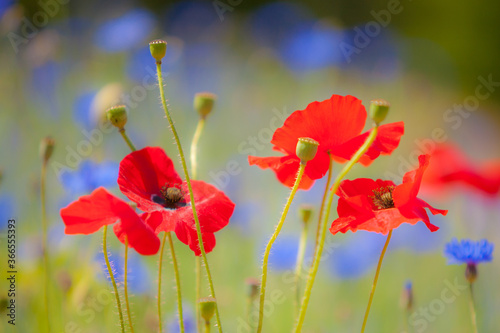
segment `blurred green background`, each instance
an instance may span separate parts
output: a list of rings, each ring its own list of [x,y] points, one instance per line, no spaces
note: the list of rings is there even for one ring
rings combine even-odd
[[[101,235],[66,236],[58,210],[101,184],[120,194],[116,184],[117,163],[129,152],[117,131],[100,132],[103,110],[119,102],[127,105],[129,113],[127,132],[137,147],[160,146],[176,161],[177,153],[161,109],[154,77],[154,62],[149,54],[148,41],[161,37],[169,43],[163,64],[167,96],[185,151],[189,146],[198,118],[191,105],[195,92],[208,91],[218,94],[215,111],[209,118],[199,146],[200,178],[221,188],[237,205],[230,226],[217,234],[218,245],[209,256],[225,332],[248,332],[242,323],[247,317],[247,277],[259,278],[263,248],[279,217],[289,191],[280,184],[271,171],[248,166],[247,155],[272,156],[270,136],[290,113],[336,94],[357,96],[367,105],[373,98],[386,98],[392,105],[387,121],[404,121],[406,129],[399,148],[392,155],[378,158],[368,169],[357,165],[348,177],[393,178],[398,182],[418,155],[433,148],[432,136],[438,131],[476,160],[499,158],[500,89],[498,2],[400,1],[271,2],[267,1],[109,1],[0,1],[0,166],[3,175],[0,187],[1,274],[0,301],[5,301],[5,222],[10,218],[17,219],[18,265],[17,325],[13,331],[1,307],[0,331],[38,332],[44,317],[40,250],[39,141],[49,134],[57,143],[48,171],[49,236],[52,273],[51,310],[54,332],[112,332],[117,330],[116,311],[102,267]],[[447,266],[442,247],[453,237],[498,241],[500,205],[498,197],[486,198],[479,193],[463,190],[447,197],[422,196],[434,206],[451,210],[448,216],[431,220],[442,229],[431,235],[423,225],[398,229],[384,263],[366,332],[405,332],[405,312],[400,306],[400,296],[408,280],[412,281],[415,297],[409,332],[471,332],[466,292],[460,292],[452,303],[439,302],[449,282],[463,284],[463,266]],[[384,236],[359,233],[326,237],[333,250],[321,266],[303,332],[355,332],[359,330]],[[293,294],[286,278],[294,263],[300,224],[295,210],[303,202],[319,205],[325,181],[321,180],[309,191],[298,194],[272,258],[268,293],[283,291],[283,302],[277,302],[265,321],[265,332],[288,332],[293,324]],[[157,256],[142,258],[135,256],[130,274],[135,283],[132,300],[136,332],[156,331]],[[480,332],[500,332],[498,286],[500,270],[495,262],[480,267],[475,292]],[[180,260],[186,311],[194,311],[194,259],[191,250],[176,240]],[[166,261],[164,279],[164,312],[169,332],[177,332],[172,266]],[[122,254],[117,239],[108,236],[118,272]],[[419,310],[435,306],[428,319]],[[229,165],[238,165],[231,175]]]

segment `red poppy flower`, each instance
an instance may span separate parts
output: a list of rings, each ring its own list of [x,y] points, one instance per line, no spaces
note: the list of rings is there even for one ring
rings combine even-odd
[[[426,202],[417,197],[422,179],[423,174],[429,163],[429,155],[420,155],[419,160],[419,167],[415,170],[406,173],[403,178],[403,183],[396,186],[392,181],[384,180],[375,180],[363,178],[352,180],[343,180],[336,194],[340,196],[337,209],[339,217],[332,224],[330,231],[333,235],[340,231],[344,233],[350,230],[354,232],[358,230],[364,230],[386,234],[391,230],[396,228],[403,223],[415,224],[419,221],[423,221],[430,231],[435,231],[439,228],[431,224],[425,208],[428,208],[433,215],[439,214],[446,215],[448,211],[433,208]]]
[[[295,154],[297,141],[300,137],[308,137],[319,142],[318,151],[314,159],[308,162],[299,189],[309,189],[316,179],[322,178],[329,169],[329,153],[336,162],[344,162],[352,157],[365,141],[370,131],[360,134],[365,125],[367,113],[360,100],[352,96],[345,96],[333,95],[330,99],[320,102],[314,102],[308,105],[306,109],[293,112],[286,120],[283,126],[276,130],[271,141],[273,149],[286,155],[281,157],[262,157],[249,156],[249,165],[257,165],[263,169],[271,168],[276,174],[279,181],[287,186],[292,187],[294,183],[300,160]],[[381,154],[390,154],[399,144],[400,139],[404,132],[404,122],[398,122],[380,126],[376,140],[365,154],[360,161],[364,165],[368,165]]]
[[[138,214],[124,201],[112,195],[105,188],[101,187],[92,192],[90,195],[83,196],[60,211],[61,216],[66,227],[65,234],[90,234],[95,232],[105,225],[109,225],[119,221],[113,227],[114,232],[120,241],[125,245],[125,236],[130,247],[134,248],[137,252],[143,255],[152,255],[158,252],[160,245],[160,241],[150,226],[146,224]]]
[[[154,229],[156,233],[174,231],[180,241],[188,245],[197,256],[201,255],[196,230],[187,184],[183,182],[175,170],[172,161],[161,148],[148,147],[131,153],[120,162],[118,182],[121,192],[131,200],[137,203],[138,208],[146,212],[145,217],[147,223]],[[214,233],[220,230],[227,225],[234,210],[235,205],[225,194],[214,187],[202,181],[191,180],[191,182],[205,250],[209,252],[213,249],[216,243]]]
[[[429,167],[424,178],[424,185],[428,188],[440,192],[446,189],[450,189],[452,184],[461,184],[491,196],[497,195],[500,191],[500,160],[485,161],[480,163],[474,163],[468,159],[466,155],[455,146],[448,144],[441,144],[434,149]]]

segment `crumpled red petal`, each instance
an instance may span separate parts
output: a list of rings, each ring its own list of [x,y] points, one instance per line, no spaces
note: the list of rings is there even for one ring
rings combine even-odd
[[[162,206],[152,201],[151,196],[160,194],[160,190],[163,186],[168,185],[181,184],[182,180],[176,172],[172,161],[160,147],[147,147],[129,154],[120,162],[118,182],[119,187],[123,194],[133,201],[137,203],[138,208],[146,212],[151,212],[163,208]]]

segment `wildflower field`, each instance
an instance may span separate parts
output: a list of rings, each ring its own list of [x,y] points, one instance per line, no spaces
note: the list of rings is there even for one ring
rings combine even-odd
[[[481,9],[471,4],[391,1],[319,3],[227,0],[158,2],[140,1],[99,3],[44,0],[37,3],[0,0],[0,149],[0,332],[205,332],[387,333],[500,332],[499,268],[495,246],[500,240],[500,73],[498,65],[497,3],[490,1]]]

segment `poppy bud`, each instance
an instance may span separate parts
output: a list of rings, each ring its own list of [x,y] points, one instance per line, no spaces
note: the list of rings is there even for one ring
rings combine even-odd
[[[123,129],[126,124],[128,119],[126,110],[125,105],[119,105],[109,108],[106,112],[107,118],[113,125],[119,129]]]
[[[319,144],[318,142],[310,138],[299,138],[298,141],[296,148],[296,154],[301,160],[301,164],[305,165],[308,161],[312,160],[315,156],[316,155]]]
[[[47,162],[50,158],[53,152],[55,143],[54,139],[49,136],[47,136],[40,142],[39,151],[40,157],[44,163],[48,163]]]
[[[408,281],[405,286],[401,295],[401,306],[405,309],[409,311],[411,311],[413,307],[413,294],[412,285],[411,281]]]
[[[215,298],[211,297],[206,297],[208,298],[203,298],[198,300],[199,305],[200,309],[200,314],[201,316],[208,324],[215,313],[216,306],[216,302]]]
[[[150,48],[150,52],[152,56],[156,61],[157,63],[161,64],[161,59],[165,56],[166,52],[167,42],[166,42],[162,40],[154,40],[149,43]]]
[[[301,219],[304,224],[307,224],[309,220],[312,215],[313,211],[313,207],[312,205],[302,204],[301,206],[300,204],[299,210],[298,212]]]
[[[387,115],[389,110],[390,104],[386,100],[382,99],[376,99],[371,101],[370,108],[370,116],[373,121],[378,125],[382,122],[383,122]]]
[[[466,280],[470,283],[473,283],[477,278],[477,268],[475,263],[468,263],[466,268],[465,275]]]
[[[254,278],[249,278],[245,281],[248,286],[248,295],[250,299],[254,299],[258,294],[259,296],[260,288],[260,281]]]
[[[208,92],[203,92],[195,94],[193,105],[194,103],[194,108],[199,114],[202,118],[204,118],[209,114],[210,114],[213,108],[215,101],[218,97],[216,95]]]

